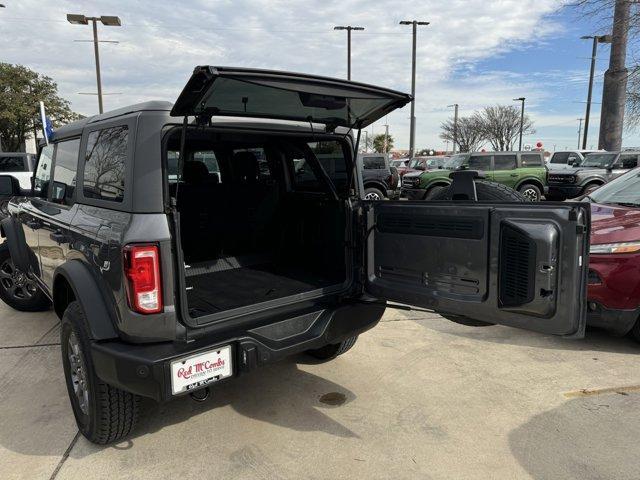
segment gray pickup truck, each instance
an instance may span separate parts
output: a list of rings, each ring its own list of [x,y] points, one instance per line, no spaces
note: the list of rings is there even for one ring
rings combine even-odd
[[[498,323],[557,335],[579,337],[584,334],[590,210],[586,203],[547,204],[461,201],[426,202],[365,200],[361,166],[355,161],[360,129],[412,101],[409,95],[380,87],[324,77],[263,70],[206,66],[197,67],[175,103],[149,102],[90,117],[58,129],[39,157],[32,188],[26,192],[4,177],[15,189],[8,216],[0,225],[4,242],[0,247],[0,298],[19,311],[53,309],[61,321],[61,346],[66,385],[79,431],[91,441],[104,444],[126,437],[137,421],[141,396],[162,402],[187,394],[202,400],[212,387],[289,355],[305,352],[326,361],[350,350],[359,335],[377,324],[387,306],[398,302],[439,312],[456,322],[475,324]],[[474,192],[474,183],[466,177],[465,190]]]

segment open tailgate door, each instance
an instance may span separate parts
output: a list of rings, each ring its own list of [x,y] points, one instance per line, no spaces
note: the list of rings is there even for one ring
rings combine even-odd
[[[580,337],[584,335],[586,319],[586,291],[588,264],[590,209],[588,204],[574,203],[514,203],[368,202],[367,277],[366,291],[380,298],[421,307],[445,314],[463,316],[488,323],[501,324],[557,335]]]

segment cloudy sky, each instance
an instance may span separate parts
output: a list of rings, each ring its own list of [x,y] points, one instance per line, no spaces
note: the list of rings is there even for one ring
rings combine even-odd
[[[602,33],[596,24],[570,10],[560,9],[560,0],[328,0],[318,1],[272,0],[162,0],[144,1],[110,0],[90,1],[48,0],[2,0],[7,8],[0,10],[0,61],[26,65],[53,78],[75,110],[88,116],[97,112],[97,97],[79,93],[96,91],[92,43],[76,41],[92,39],[90,26],[74,26],[65,21],[66,13],[121,16],[123,27],[100,27],[100,39],[120,42],[100,44],[105,110],[150,99],[175,100],[195,65],[219,65],[270,68],[341,77],[346,76],[346,33],[332,30],[335,24],[364,26],[367,30],[353,33],[352,79],[410,92],[411,72],[411,27],[397,25],[401,19],[428,20],[432,25],[419,28],[416,106],[418,147],[445,148],[438,136],[440,123],[452,113],[446,106],[458,102],[462,116],[492,103],[515,104],[511,99],[526,96],[528,112],[535,121],[537,132],[524,140],[531,145],[541,140],[548,150],[577,147],[578,118],[584,117],[591,43],[578,38],[584,34]],[[409,106],[388,116],[386,120],[399,148],[408,147]],[[599,102],[609,51],[607,45],[600,47],[594,101]],[[597,144],[599,104],[593,105],[589,145]],[[626,133],[625,146],[640,145],[640,134]],[[372,125],[374,133],[382,133],[384,120]]]

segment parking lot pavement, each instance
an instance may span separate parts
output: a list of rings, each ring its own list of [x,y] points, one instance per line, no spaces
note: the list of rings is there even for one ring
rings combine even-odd
[[[268,367],[219,387],[206,402],[198,404],[185,397],[161,407],[148,402],[139,428],[130,440],[108,447],[98,447],[77,436],[64,386],[54,314],[18,314],[0,305],[0,475],[1,479],[176,478],[270,479],[331,478],[460,478],[611,479],[640,478],[640,449],[637,439],[640,428],[640,374],[635,361],[640,350],[632,341],[590,331],[586,341],[570,341],[502,327],[471,328],[453,324],[434,315],[389,311],[380,325],[362,337],[351,352],[328,364],[315,364],[303,356]]]

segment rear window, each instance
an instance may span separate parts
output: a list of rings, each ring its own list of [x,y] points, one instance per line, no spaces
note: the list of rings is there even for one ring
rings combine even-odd
[[[85,197],[115,202],[123,202],[125,189],[125,171],[128,137],[128,126],[119,126],[91,132],[88,137],[85,159],[83,191]]]
[[[543,166],[543,161],[541,155],[533,154],[522,154],[521,157],[522,167],[538,167]]]
[[[365,170],[382,170],[386,168],[386,163],[384,157],[380,156],[381,157],[363,157],[363,165]]]
[[[27,158],[22,156],[2,156],[0,159],[0,172],[24,172],[28,171],[27,164]]]

